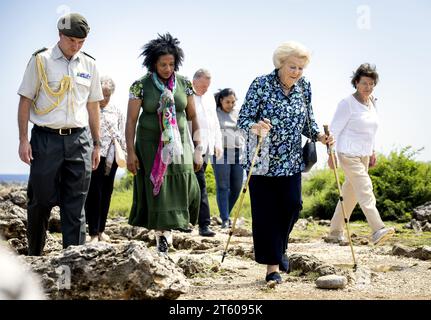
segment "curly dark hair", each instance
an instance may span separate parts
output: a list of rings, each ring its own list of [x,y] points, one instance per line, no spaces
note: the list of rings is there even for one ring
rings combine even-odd
[[[356,90],[356,83],[360,81],[361,77],[368,77],[373,79],[374,81],[374,85],[378,85],[377,84],[379,80],[379,76],[376,70],[376,66],[368,63],[362,63],[358,68],[353,74],[352,78],[351,83]]]
[[[236,95],[233,89],[229,88],[224,88],[226,89],[220,90],[216,93],[214,95],[216,102],[216,106],[217,108],[221,108],[222,106],[221,101],[222,99],[231,95],[233,95],[235,98],[236,100]]]
[[[151,72],[156,72],[155,67],[156,63],[160,56],[164,55],[169,54],[173,55],[175,60],[175,71],[178,71],[179,67],[182,63],[184,58],[184,54],[183,50],[179,46],[179,39],[172,37],[171,33],[167,33],[163,35],[158,34],[158,38],[154,39],[150,41],[142,47],[143,51],[140,55],[144,57],[143,66],[147,68]]]

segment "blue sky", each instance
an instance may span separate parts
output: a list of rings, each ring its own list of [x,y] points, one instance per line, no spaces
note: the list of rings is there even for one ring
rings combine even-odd
[[[272,53],[281,42],[292,40],[300,41],[312,51],[312,60],[304,74],[311,81],[313,92],[313,108],[320,127],[330,121],[339,101],[353,92],[350,82],[350,76],[360,63],[369,62],[376,64],[381,80],[375,91],[380,119],[376,150],[386,154],[393,149],[411,145],[415,148],[426,147],[417,159],[431,162],[431,144],[427,130],[431,117],[429,98],[429,76],[431,72],[431,43],[429,39],[431,28],[431,3],[425,0],[400,1],[380,0],[369,1],[339,0],[321,1],[317,0],[215,1],[149,1],[110,0],[40,1],[0,1],[0,24],[2,49],[0,63],[0,108],[1,112],[0,123],[1,136],[0,173],[28,173],[29,168],[18,159],[17,107],[19,98],[16,93],[28,60],[36,49],[55,45],[58,39],[56,21],[65,11],[79,12],[87,18],[92,30],[83,49],[96,58],[101,73],[111,75],[117,83],[117,90],[111,99],[126,113],[129,85],[144,73],[139,56],[141,46],[161,33],[169,32],[179,39],[185,52],[185,61],[179,72],[189,77],[200,67],[208,68],[213,73],[212,91],[230,86],[236,91],[241,105],[250,83],[255,77],[273,71]],[[321,166],[326,158],[324,147],[318,147]]]

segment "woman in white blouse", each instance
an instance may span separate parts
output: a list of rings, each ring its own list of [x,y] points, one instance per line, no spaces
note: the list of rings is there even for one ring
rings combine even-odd
[[[110,238],[104,231],[109,210],[115,177],[118,166],[115,157],[115,149],[114,140],[117,140],[124,152],[126,152],[125,135],[125,118],[122,112],[114,105],[110,103],[110,99],[115,90],[115,84],[110,77],[102,76],[101,83],[104,99],[100,104],[100,135],[101,139],[100,162],[98,168],[92,172],[91,181],[86,201],[85,208],[86,218],[90,237],[90,242],[95,242],[102,241],[109,242]]]
[[[336,141],[336,148],[338,160],[345,174],[345,181],[342,187],[342,193],[347,219],[349,219],[354,208],[358,202],[372,230],[372,244],[377,244],[391,236],[396,231],[392,228],[386,228],[376,207],[376,201],[373,191],[372,182],[368,173],[368,168],[374,166],[376,162],[376,158],[374,150],[375,136],[378,126],[378,119],[375,106],[376,99],[372,95],[373,90],[379,78],[374,66],[364,62],[355,72],[351,82],[356,92],[344,99],[339,103],[330,127]],[[335,210],[331,223],[329,235],[324,239],[328,242],[345,242],[343,229],[344,225],[344,219],[340,201],[339,201]],[[328,162],[329,167],[334,169],[330,156]]]

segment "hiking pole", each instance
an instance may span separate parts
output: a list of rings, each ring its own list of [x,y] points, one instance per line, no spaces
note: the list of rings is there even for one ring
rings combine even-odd
[[[333,148],[327,142],[327,149],[330,156],[336,181],[339,193],[339,199],[341,206],[343,215],[349,243],[351,250],[353,261],[353,270],[357,270],[357,265],[352,242],[349,227],[349,223],[347,217],[343,200],[342,192],[339,179]],[[325,134],[327,136],[329,136],[329,126],[327,125],[323,125]]]
[[[225,259],[230,241],[235,229],[237,219],[239,215],[241,208],[242,208],[243,200],[247,190],[248,184],[252,174],[252,170],[254,166],[256,160],[258,156],[259,151],[261,147],[262,141],[263,140],[261,136],[259,136],[258,139],[258,143],[255,150],[254,156],[253,156],[247,179],[243,186],[241,195],[240,196],[239,203],[236,209],[232,225],[226,245],[225,249],[223,253],[221,262],[223,263],[224,259]]]

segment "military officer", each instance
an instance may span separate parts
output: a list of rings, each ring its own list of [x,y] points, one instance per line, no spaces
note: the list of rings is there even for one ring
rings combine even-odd
[[[41,255],[45,244],[46,232],[51,209],[56,205],[60,206],[62,232],[64,249],[70,245],[79,245],[85,243],[85,221],[84,206],[89,186],[92,170],[97,168],[100,158],[99,121],[99,101],[104,100],[98,71],[93,58],[81,50],[90,29],[86,20],[81,14],[71,13],[60,18],[57,25],[59,33],[59,41],[53,48],[37,50],[29,61],[18,93],[20,97],[18,113],[19,137],[19,155],[21,160],[30,165],[30,173],[28,185],[28,222],[27,231],[29,255]],[[31,141],[28,140],[28,120],[34,124],[31,133]]]

